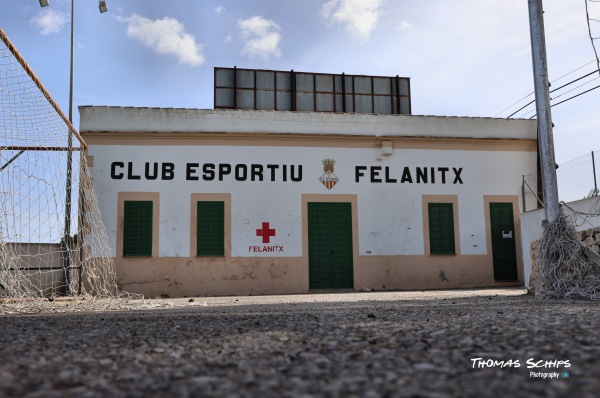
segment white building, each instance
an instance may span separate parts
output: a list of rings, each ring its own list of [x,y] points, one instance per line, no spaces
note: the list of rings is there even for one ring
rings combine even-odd
[[[148,295],[191,296],[302,293],[314,289],[375,290],[461,288],[524,285],[519,215],[522,176],[536,170],[536,120],[394,115],[240,110],[214,110],[80,106],[80,131],[89,146],[88,159],[117,269],[118,281],[124,290]]]

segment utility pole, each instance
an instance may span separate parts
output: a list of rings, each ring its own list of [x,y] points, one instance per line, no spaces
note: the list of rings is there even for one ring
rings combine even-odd
[[[529,10],[531,44],[537,116],[538,128],[538,148],[540,155],[543,195],[546,220],[550,223],[554,222],[560,215],[560,205],[558,199],[558,195],[556,175],[556,167],[554,151],[552,125],[546,52],[542,0],[528,0]]]

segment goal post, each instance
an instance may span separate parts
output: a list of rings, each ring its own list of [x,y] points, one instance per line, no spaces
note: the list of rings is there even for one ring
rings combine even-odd
[[[51,299],[60,295],[74,295],[94,297],[115,297],[119,295],[111,253],[87,163],[85,141],[66,117],[4,32],[0,27],[0,299],[32,302],[32,299]]]

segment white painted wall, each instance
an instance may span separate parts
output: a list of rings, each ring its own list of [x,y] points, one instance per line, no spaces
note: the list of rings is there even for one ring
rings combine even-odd
[[[386,255],[424,255],[421,195],[458,195],[461,254],[487,254],[483,200],[483,195],[519,195],[521,178],[524,171],[535,170],[535,154],[523,151],[394,150],[392,156],[382,157],[379,148],[366,149],[344,148],[250,146],[150,146],[92,145],[88,153],[95,158],[92,173],[113,254],[116,246],[117,192],[160,192],[160,257],[189,257],[190,193],[232,193],[232,256],[302,256],[301,194],[358,194],[359,254]],[[301,182],[265,181],[261,182],[237,181],[230,175],[223,181],[185,181],[185,163],[274,164],[303,165],[303,178]],[[432,184],[370,183],[368,169],[360,182],[355,183],[355,169],[356,165],[390,167],[390,177],[400,181],[404,167],[450,167],[446,184]],[[115,180],[110,178],[110,165],[114,161],[133,162],[135,171],[143,173],[144,162],[170,162],[175,164],[175,179],[171,181]],[[247,247],[262,244],[256,233],[262,222],[267,222],[278,231],[270,244],[284,246],[284,252],[266,253],[250,253]],[[326,158],[336,159],[334,174],[341,179],[333,189],[327,190],[318,179],[323,173],[322,161]],[[454,177],[451,167],[462,168],[461,178],[464,184],[452,184]]]
[[[541,224],[545,217],[544,209],[540,209],[521,214],[521,229],[524,269],[525,286],[529,286],[532,264],[530,254],[530,250],[531,242],[540,238],[542,234],[542,229]],[[594,197],[568,203],[568,206],[579,212],[589,213],[593,211],[597,212],[599,197]],[[581,231],[600,226],[600,217],[588,217],[585,221],[580,217],[576,223],[576,230]],[[573,214],[567,208],[566,214]]]
[[[80,132],[101,131],[134,131],[160,132],[259,133],[330,134],[372,136],[458,137],[467,138],[502,138],[537,139],[537,125],[535,120],[405,115],[353,114],[344,114],[309,112],[187,109],[80,106]]]

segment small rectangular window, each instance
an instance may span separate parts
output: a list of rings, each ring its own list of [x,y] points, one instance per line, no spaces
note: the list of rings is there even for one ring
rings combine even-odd
[[[225,256],[225,251],[224,243],[225,237],[224,202],[220,201],[199,201],[197,204],[197,256]]]
[[[429,228],[430,248],[430,254],[455,254],[455,240],[454,231],[453,208],[453,203],[428,203]]]
[[[124,201],[124,215],[123,238],[123,256],[152,256],[152,230],[153,222],[152,218],[153,212],[153,201]]]

